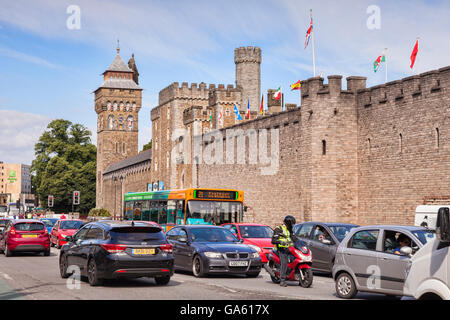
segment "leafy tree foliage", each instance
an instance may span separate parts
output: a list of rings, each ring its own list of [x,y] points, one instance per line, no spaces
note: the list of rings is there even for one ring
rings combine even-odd
[[[143,146],[143,150],[141,151],[145,151],[152,148],[152,140],[149,140],[151,141]]]
[[[48,195],[54,195],[54,204],[53,211],[58,212],[67,212],[71,211],[72,205],[72,194],[75,190],[80,191],[80,205],[74,207],[75,211],[86,213],[95,206],[96,188],[96,147],[90,141],[91,132],[81,124],[74,124],[67,120],[59,119],[51,122],[35,146],[35,159],[33,160],[31,169],[35,175],[32,179],[42,207],[47,208],[47,204]]]

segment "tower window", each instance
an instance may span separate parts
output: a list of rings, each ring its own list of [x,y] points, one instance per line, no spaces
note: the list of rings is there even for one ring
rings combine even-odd
[[[123,150],[122,148],[124,154],[125,152],[126,154],[126,146],[124,142],[122,146],[123,146]]]
[[[436,148],[439,149],[440,147],[440,135],[439,128],[435,128],[436,138]]]
[[[399,152],[402,153],[403,151],[403,137],[401,133],[399,135]]]
[[[326,155],[327,150],[326,141],[327,140],[322,140],[322,155]]]

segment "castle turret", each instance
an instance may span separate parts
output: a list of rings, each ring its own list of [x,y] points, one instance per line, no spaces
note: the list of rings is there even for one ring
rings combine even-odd
[[[236,86],[242,88],[242,94],[239,109],[246,112],[248,101],[250,101],[250,108],[251,112],[258,112],[261,96],[261,74],[260,67],[262,59],[261,54],[261,49],[257,47],[242,47],[235,49],[236,79]]]

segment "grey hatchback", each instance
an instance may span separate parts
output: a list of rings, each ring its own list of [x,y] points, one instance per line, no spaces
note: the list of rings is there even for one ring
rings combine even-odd
[[[313,222],[305,222],[294,225],[293,232],[297,237],[306,242],[312,253],[313,260],[312,269],[316,271],[331,272],[334,264],[336,249],[340,243],[350,231],[352,229],[358,227],[358,225],[351,224],[335,223]]]
[[[335,281],[336,292],[339,297],[347,299],[353,298],[359,291],[403,296],[403,288],[406,277],[407,266],[411,256],[421,248],[436,235],[431,231],[421,227],[401,226],[384,226],[376,225],[362,227],[353,229],[345,238],[338,247],[332,274]]]

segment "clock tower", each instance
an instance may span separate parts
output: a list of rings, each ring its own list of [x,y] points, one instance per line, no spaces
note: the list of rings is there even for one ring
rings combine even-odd
[[[133,54],[132,61],[128,64],[134,66],[133,70],[123,61],[119,54],[121,49],[118,46],[116,58],[103,74],[104,82],[99,88],[94,91],[95,95],[95,109],[98,118],[97,135],[97,161],[96,194],[96,207],[100,208],[104,207],[103,180],[103,172],[111,165],[115,163],[138,154],[138,114],[142,105],[142,90],[138,85],[138,75]]]

